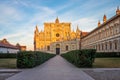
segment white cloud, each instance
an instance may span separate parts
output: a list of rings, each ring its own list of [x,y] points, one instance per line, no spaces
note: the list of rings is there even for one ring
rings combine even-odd
[[[74,20],[72,25],[75,29],[78,24],[79,28],[80,29],[83,31],[88,31],[88,32],[92,30],[96,27],[97,27],[97,20],[93,18],[82,18],[80,19],[75,21]]]
[[[33,44],[34,28],[37,22],[39,22],[44,21],[46,17],[55,13],[55,11],[49,8],[44,6],[30,5],[28,6],[31,6],[33,8],[38,9],[36,13],[36,14],[33,15],[30,20],[25,23],[26,24],[21,24],[24,26],[22,26],[17,23],[18,24],[14,24],[14,26],[10,24],[12,23],[9,22],[14,22],[14,21],[22,19],[20,18],[24,16],[21,15],[25,15],[19,11],[14,7],[9,5],[5,5],[3,4],[1,5],[0,6],[0,13],[1,11],[0,20],[1,20],[0,25],[9,26],[14,30],[16,31],[2,36],[1,39],[6,38],[12,43],[14,44],[19,43],[23,45],[26,45],[28,50],[33,50]],[[22,3],[24,2],[20,1],[17,0],[16,3],[17,4],[21,4],[27,7],[28,7],[27,3]],[[9,28],[8,29],[9,31]]]
[[[29,4],[25,2],[27,1],[18,0],[14,0],[14,3],[18,5],[19,4],[24,6],[29,7]]]
[[[43,23],[48,21],[54,21],[57,16],[60,18],[60,21],[71,22],[72,24],[72,26],[70,26],[74,28],[75,31],[76,26],[79,25],[79,28],[84,31],[89,31],[97,27],[98,16],[102,15],[105,13],[103,12],[107,9],[100,10],[102,11],[98,13],[97,14],[89,15],[92,17],[84,16],[84,14],[80,14],[82,11],[83,10],[88,10],[93,8],[99,5],[99,6],[103,4],[105,2],[101,3],[97,3],[95,4],[91,3],[95,1],[91,0],[93,1],[88,1],[82,5],[78,5],[78,2],[77,5],[74,5],[77,1],[79,2],[79,0],[74,0],[76,1],[72,0],[68,3],[61,6],[57,6],[53,9],[47,6],[43,6],[34,4],[35,3],[30,3],[29,1],[15,0],[14,1],[13,3],[16,4],[17,7],[21,5],[30,9],[31,7],[31,10],[35,10],[35,13],[31,15],[29,19],[20,25],[18,24],[20,23],[15,23],[15,25],[14,26],[10,24],[10,22],[14,23],[14,21],[19,20],[17,21],[21,20],[21,21],[25,19],[23,18],[27,18],[22,15],[26,14],[28,14],[27,12],[21,13],[23,12],[14,6],[8,5],[3,5],[5,4],[0,5],[0,13],[1,11],[0,20],[0,24],[3,24],[9,26],[16,29],[13,30],[15,30],[14,35],[12,32],[11,34],[2,36],[2,38],[3,38],[7,37],[11,42],[16,44],[17,42],[23,45],[27,45],[28,50],[32,49],[33,51],[33,45],[34,29],[37,24],[38,24],[40,29],[43,29],[44,26]],[[112,11],[110,8],[109,10],[107,13],[108,13]],[[87,11],[85,14],[88,14]],[[27,15],[25,16],[29,17]],[[94,5],[89,5],[92,4]],[[75,7],[70,7],[73,6]],[[0,33],[1,35],[1,31]],[[65,12],[62,12],[63,11]],[[59,13],[60,12],[62,13]],[[15,27],[16,26],[18,27]]]
[[[8,34],[1,37],[2,38],[10,38],[8,39],[15,38],[19,37],[25,34],[23,33],[17,33],[15,34]]]
[[[0,35],[4,32],[0,31]]]
[[[3,4],[1,4],[0,7],[0,25],[5,25],[3,26],[9,25],[15,22],[15,21],[19,21],[23,19],[23,15],[20,15],[24,13],[22,13],[17,9],[11,6]]]
[[[33,35],[34,37],[33,32],[31,34],[30,31],[24,30],[26,31],[18,31],[18,33],[9,34],[3,35],[5,36],[0,37],[0,39],[6,38],[10,43],[16,45],[16,43],[20,43],[18,44],[23,45],[27,46],[27,50],[33,50]]]

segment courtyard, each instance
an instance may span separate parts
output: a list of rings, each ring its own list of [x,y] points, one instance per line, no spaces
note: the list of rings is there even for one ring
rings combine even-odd
[[[14,72],[8,73],[0,72],[0,77],[1,77],[0,79],[3,80],[7,79],[8,80],[27,80],[25,79],[30,80],[40,80],[38,79],[43,80],[88,80],[86,79],[91,80],[119,80],[120,78],[119,76],[120,72],[120,68],[78,68],[73,65],[72,64],[68,62],[60,56],[58,56],[60,55],[56,56],[46,62],[41,65],[34,68],[21,70],[21,72],[17,73],[19,72]],[[94,64],[94,67],[101,67],[100,65],[101,62],[101,66],[103,64],[103,67],[107,67],[102,63],[104,62],[107,66],[109,64],[110,65],[110,63],[109,63],[107,62],[112,62],[111,61],[111,60],[116,62],[118,66],[116,67],[119,67],[119,63],[118,63],[120,59],[119,58],[115,59],[111,58],[109,59],[101,58],[97,58]],[[99,65],[95,65],[96,61],[99,63]],[[12,68],[11,72],[13,70]],[[99,59],[104,59],[102,60]],[[111,63],[112,65],[114,64]],[[107,63],[108,63],[107,65],[106,63]]]

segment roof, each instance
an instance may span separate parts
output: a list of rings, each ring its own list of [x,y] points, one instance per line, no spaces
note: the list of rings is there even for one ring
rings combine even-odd
[[[97,30],[98,30],[102,28],[107,24],[118,17],[120,17],[120,15],[116,15],[114,16],[108,20],[104,23],[102,24],[98,27],[97,27],[90,32],[85,36],[81,37],[84,38],[91,34]]]
[[[86,36],[89,32],[82,32],[82,36]]]
[[[11,44],[5,39],[4,39],[0,41],[0,47],[6,48],[17,49],[19,48]]]
[[[21,46],[21,48],[26,48],[26,46]]]

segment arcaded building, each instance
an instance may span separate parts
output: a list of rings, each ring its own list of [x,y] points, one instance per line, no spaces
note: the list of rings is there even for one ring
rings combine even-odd
[[[111,18],[107,20],[107,16],[105,14],[103,17],[103,21],[102,25],[99,20],[98,25],[94,30],[93,30],[85,36],[81,38],[81,48],[84,49],[96,49],[98,53],[99,52],[120,52],[120,13],[119,6],[116,11],[116,15],[115,15]]]
[[[65,22],[60,22],[58,18],[54,21],[56,22],[46,23],[44,23],[44,30],[39,31],[38,28],[38,27],[37,25],[34,33],[34,50],[37,51],[41,51],[53,53],[58,53],[56,54],[67,52],[67,51],[79,49],[80,31],[81,32],[78,27],[77,27],[76,31],[72,30],[71,29],[71,23]]]

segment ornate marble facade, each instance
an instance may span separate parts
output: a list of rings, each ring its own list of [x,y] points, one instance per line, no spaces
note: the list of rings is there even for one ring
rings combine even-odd
[[[60,23],[58,18],[54,21],[56,22],[50,23],[44,23],[44,28],[43,32],[42,29],[39,33],[38,27],[37,25],[34,33],[34,50],[39,51],[49,52],[52,53],[56,53],[58,49],[58,54],[61,53],[63,53],[67,51],[79,49],[79,43],[80,35],[80,31],[78,27],[77,27],[76,31],[72,30],[74,31],[71,31],[71,23],[68,23],[64,22]]]
[[[98,25],[98,27],[93,30],[85,36],[81,38],[81,45],[82,49],[89,49],[93,48],[97,50],[97,52],[120,52],[120,12],[119,8],[117,8],[116,13],[116,15],[111,18],[107,20],[107,18],[105,14],[103,18],[103,23],[101,24],[99,20]]]

